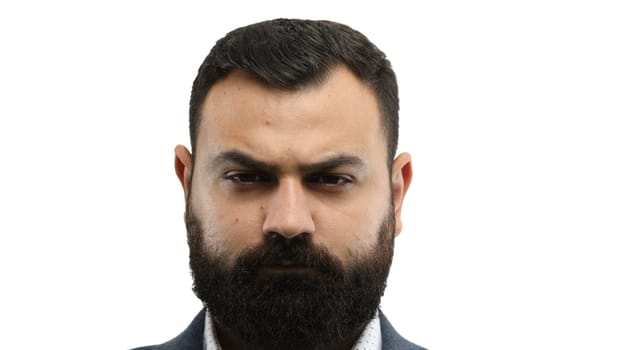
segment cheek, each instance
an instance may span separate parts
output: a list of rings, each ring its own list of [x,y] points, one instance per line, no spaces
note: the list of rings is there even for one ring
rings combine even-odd
[[[260,244],[262,239],[261,205],[251,202],[238,203],[219,195],[205,191],[201,193],[193,193],[191,200],[194,214],[202,221],[204,240],[210,250],[217,251],[224,256],[235,258],[243,249]]]
[[[340,258],[344,262],[351,261],[354,257],[358,257],[367,253],[371,248],[376,246],[378,235],[378,230],[383,221],[386,210],[381,208],[367,205],[362,205],[359,207],[340,211],[332,210],[324,212],[317,217],[318,224],[317,229],[316,238],[320,244],[325,246],[334,254]]]
[[[385,220],[390,208],[390,194],[388,184],[382,180],[384,176],[379,176],[373,181],[368,182],[364,188],[354,196],[345,201],[333,203],[329,202],[321,206],[321,210],[317,212],[316,221],[317,232],[316,237],[319,243],[323,245],[345,262],[369,253],[369,250],[377,245],[378,231]]]

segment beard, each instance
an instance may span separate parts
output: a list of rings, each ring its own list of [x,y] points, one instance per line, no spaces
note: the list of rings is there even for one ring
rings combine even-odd
[[[303,234],[288,239],[278,234],[265,235],[262,243],[244,250],[237,256],[232,266],[228,258],[206,242],[201,222],[188,206],[186,217],[190,254],[190,265],[194,282],[193,290],[209,311],[218,328],[253,349],[326,349],[343,342],[354,341],[365,325],[374,317],[385,289],[393,254],[395,224],[391,209],[377,231],[378,239],[373,247],[363,254],[352,258],[345,264],[324,247],[313,244],[309,235]],[[303,268],[310,273],[261,273],[266,266],[276,266],[284,262]]]

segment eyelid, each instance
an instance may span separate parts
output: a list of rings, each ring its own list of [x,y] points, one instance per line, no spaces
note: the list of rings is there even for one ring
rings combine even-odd
[[[342,173],[336,173],[328,171],[321,171],[303,176],[301,180],[309,186],[314,187],[319,187],[333,189],[342,189],[348,187],[356,182],[356,177],[350,174]],[[249,186],[277,182],[279,181],[278,176],[259,170],[242,169],[238,170],[228,169],[223,174],[223,179],[231,182],[237,185],[244,186]]]
[[[249,185],[253,184],[258,183],[268,182],[272,180],[271,176],[265,173],[260,171],[244,170],[229,170],[224,173],[223,178],[227,180],[235,182],[239,184],[245,185]],[[254,176],[256,179],[248,181],[243,181],[239,177],[248,176],[249,178]]]
[[[351,175],[335,173],[320,173],[314,174],[305,177],[305,182],[310,182],[314,184],[318,184],[330,187],[336,187],[349,185],[355,182],[355,178]],[[336,179],[338,183],[329,183],[322,181],[317,181],[322,178],[329,178]]]

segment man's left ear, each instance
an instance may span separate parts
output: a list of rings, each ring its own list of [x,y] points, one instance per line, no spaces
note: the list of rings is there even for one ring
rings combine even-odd
[[[403,225],[402,226],[401,214],[404,198],[412,180],[412,162],[410,154],[406,153],[402,153],[393,161],[392,172],[391,185],[393,197],[393,201],[395,220],[395,237],[401,233]]]

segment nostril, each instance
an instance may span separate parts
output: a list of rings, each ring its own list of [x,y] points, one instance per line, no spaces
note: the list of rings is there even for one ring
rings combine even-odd
[[[310,239],[310,234],[305,232],[294,235],[285,235],[274,231],[270,231],[266,236],[267,239],[271,241],[280,241],[287,247],[291,246],[308,244]]]
[[[283,237],[282,235],[277,232],[272,231],[267,234],[267,239],[271,241],[274,241],[279,239]]]

